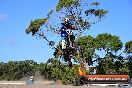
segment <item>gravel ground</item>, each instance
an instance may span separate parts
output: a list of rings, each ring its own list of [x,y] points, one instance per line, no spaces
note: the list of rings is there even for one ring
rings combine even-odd
[[[7,84],[9,85],[0,85],[0,88],[107,88],[105,87],[91,86],[79,86],[65,85],[49,85],[41,84],[27,85],[13,85]],[[116,87],[111,87],[113,88],[118,88]],[[109,88],[110,88],[110,87],[106,87]]]
[[[34,84],[30,85],[26,85],[26,82],[24,81],[15,81],[17,82],[13,81],[0,81],[0,88],[105,88],[107,87],[95,86],[89,86],[85,85],[83,86],[79,86],[65,85],[58,85],[60,84],[56,85],[51,85],[51,82],[49,81],[38,81]],[[116,87],[111,87],[114,88],[118,88]],[[109,87],[108,87],[106,88],[111,88]]]

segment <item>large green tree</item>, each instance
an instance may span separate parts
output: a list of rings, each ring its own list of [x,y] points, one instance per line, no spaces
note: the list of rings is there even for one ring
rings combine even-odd
[[[76,41],[81,48],[82,46],[83,52],[82,54],[83,58],[84,59],[85,59],[89,61],[91,58],[91,62],[92,61],[100,62],[102,58],[103,59],[109,57],[113,58],[113,59],[115,58],[116,60],[116,53],[120,50],[121,50],[123,45],[121,41],[118,36],[112,35],[107,33],[103,33],[103,34],[96,35],[98,36],[94,38],[95,37],[90,36],[90,35],[78,38]],[[103,55],[98,54],[98,52],[102,52]],[[94,60],[92,59],[93,57],[94,59]]]
[[[131,54],[132,52],[132,41],[127,41],[129,42],[126,42],[125,46],[125,50],[127,54]]]
[[[126,41],[125,48],[125,52],[127,55],[126,60],[127,58],[128,65],[129,71],[130,69],[130,74],[129,74],[132,78],[132,41],[128,41],[127,43]]]
[[[32,21],[31,22],[29,26],[26,30],[27,35],[28,34],[30,33],[34,36],[41,37],[39,38],[45,39],[49,42],[52,43],[46,38],[51,34],[46,32],[52,32],[58,34],[61,28],[61,24],[58,23],[62,22],[65,18],[69,17],[70,21],[72,24],[78,31],[76,31],[78,38],[82,33],[84,31],[90,29],[91,25],[92,25],[100,21],[104,18],[107,13],[107,11],[103,9],[99,9],[98,6],[101,4],[98,2],[92,2],[85,0],[59,0],[58,4],[57,5],[55,10],[51,10],[47,15],[47,17],[39,19]],[[50,45],[52,45],[51,43]]]
[[[96,37],[95,41],[96,43],[95,45],[96,49],[98,52],[102,52],[102,53],[100,56],[98,53],[97,58],[98,56],[97,60],[99,64],[98,67],[98,74],[102,74],[103,71],[103,74],[116,74],[117,71],[113,68],[115,68],[114,61],[120,59],[118,58],[122,59],[121,56],[119,56],[117,55],[118,51],[122,49],[123,45],[123,44],[118,36],[113,35],[106,33],[102,34],[100,34]]]
[[[99,8],[100,3],[98,2],[92,2],[85,0],[59,0],[58,4],[57,5],[55,10],[51,10],[47,15],[47,17],[39,19],[32,21],[31,22],[29,26],[26,30],[27,35],[28,34],[30,33],[34,36],[36,36],[40,38],[45,39],[47,42],[48,40],[49,45],[53,46],[54,48],[56,47],[54,43],[54,41],[49,41],[49,37],[48,37],[52,32],[58,35],[59,33],[60,35],[61,24],[58,23],[62,22],[60,23],[64,22],[64,19],[67,18],[68,18],[73,27],[78,30],[74,33],[78,36],[76,37],[79,38],[83,32],[89,30],[92,25],[102,20],[108,12],[107,10]],[[87,50],[85,47],[84,51],[87,52],[87,53],[84,54],[85,58],[85,60],[90,61],[94,53],[94,49],[88,48]],[[56,49],[54,54],[56,57],[56,53],[58,53],[62,54],[61,50],[59,49],[58,48],[60,45]],[[82,60],[80,59],[84,57],[76,57],[74,53],[75,59]],[[80,51],[79,51],[80,53],[82,52]],[[79,47],[78,44],[77,46]],[[89,54],[87,54],[88,52]]]
[[[129,73],[128,67],[126,63],[124,61],[124,57],[120,55],[118,55],[119,51],[122,49],[123,45],[123,44],[118,36],[109,34],[107,33],[105,33],[97,35],[97,37],[95,37],[95,38],[89,35],[90,36],[86,36],[78,38],[76,41],[77,42],[79,46],[84,47],[82,48],[83,50],[82,56],[85,62],[85,59],[88,63],[88,65],[92,65],[93,63],[91,62],[96,62],[96,65],[98,62],[97,70],[98,68],[98,74],[125,74]]]
[[[125,52],[127,55],[125,56],[124,54],[122,57],[122,53],[124,52],[119,51],[122,49],[123,45],[120,39],[118,39],[120,38],[116,36],[110,37],[108,37],[108,33],[106,38],[108,39],[103,38],[105,37],[104,36],[99,38],[98,39],[100,43],[99,45],[99,48],[98,48],[100,51],[105,50],[106,53],[104,57],[100,59],[102,59],[103,60],[99,60],[102,62],[99,62],[98,71],[99,74],[103,74],[101,73],[106,74],[129,74],[131,76],[132,67],[131,63],[132,65],[131,47],[131,43],[132,45],[131,41],[128,41],[125,45]],[[102,47],[100,47],[101,44]],[[120,55],[118,54],[121,53]]]

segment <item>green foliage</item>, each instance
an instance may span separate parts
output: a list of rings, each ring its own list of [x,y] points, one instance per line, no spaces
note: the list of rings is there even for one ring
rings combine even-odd
[[[92,58],[95,54],[95,38],[91,37],[93,36],[88,35],[88,36],[81,37],[78,39],[76,41],[81,48],[82,46],[83,51],[82,49],[83,52],[80,54],[82,54],[82,58],[85,62],[86,59],[86,62],[90,60],[91,62],[92,60]]]
[[[33,75],[34,75],[35,72],[37,67],[37,63],[31,60],[27,60],[25,61],[10,61],[7,63],[0,63],[0,80],[18,80],[26,76]]]
[[[98,67],[97,65],[98,74],[123,74],[132,75],[131,72],[131,68],[130,70],[131,66],[130,64],[131,62],[130,61],[126,61],[122,60],[125,58],[121,56],[114,56],[111,54],[109,55],[107,55],[100,61]],[[116,59],[114,62],[115,57]]]
[[[105,70],[106,71],[104,68],[104,66],[102,62],[101,61],[97,67],[97,74],[103,74],[101,75],[106,74]]]
[[[96,45],[97,49],[104,49],[106,52],[111,51],[117,52],[117,51],[121,49],[123,45],[121,41],[118,36],[112,36],[111,34],[105,33],[103,34],[99,34],[96,38],[96,42],[97,44]]]
[[[65,64],[61,63],[58,59],[54,58],[50,58],[46,63],[42,63],[38,65],[37,63],[32,60],[20,61],[10,61],[7,63],[0,62],[0,80],[18,80],[24,77],[31,76],[29,75],[34,75],[36,71],[40,70],[39,71],[44,77],[45,78],[51,80],[58,81],[56,80],[61,80],[63,84],[72,84],[74,80],[78,77],[79,73],[78,71],[79,65],[75,64],[74,63],[72,68],[67,67]],[[132,76],[132,61],[130,60],[126,62],[124,62],[121,60],[117,60],[115,61],[113,60],[114,58],[111,54],[107,55],[102,59],[99,62],[97,68],[97,74],[130,74],[128,75]],[[125,57],[116,56],[119,58],[123,58]],[[90,73],[90,71],[86,72],[89,73]]]
[[[42,32],[47,32],[43,30],[39,31],[40,28],[43,24],[47,29],[47,30],[51,29],[52,31],[53,32],[58,34],[59,30],[60,31],[59,27],[58,22],[60,23],[60,21],[61,21],[68,17],[69,18],[71,23],[73,23],[72,26],[76,28],[77,30],[78,28],[77,34],[80,36],[84,30],[86,30],[90,29],[91,25],[96,23],[102,20],[108,12],[107,10],[103,9],[98,9],[97,7],[101,3],[97,2],[92,3],[92,5],[86,1],[80,0],[59,0],[58,4],[57,4],[55,12],[54,10],[52,10],[48,13],[46,18],[44,19],[36,19],[35,21],[31,21],[30,25],[29,26],[26,30],[26,32],[28,35],[31,31],[32,35],[36,35],[35,34],[37,35],[35,36],[42,37],[41,33]],[[59,18],[56,20],[52,19],[54,18]],[[47,24],[44,22],[48,22]],[[43,36],[45,37],[44,34]],[[40,34],[41,36],[39,36]]]
[[[72,5],[78,5],[79,4],[78,0],[59,0],[58,5],[56,7],[56,11],[59,11],[63,8],[67,8],[71,6]]]
[[[132,61],[128,61],[128,68],[130,72],[129,73],[129,74],[132,78]]]
[[[42,25],[46,22],[48,18],[43,18],[45,19],[36,19],[35,21],[31,21],[30,25],[29,26],[26,30],[26,32],[28,35],[31,31],[32,35],[33,35],[39,30]]]
[[[109,52],[116,52],[121,49],[122,49],[122,45],[123,45],[121,41],[118,36],[113,35],[106,33],[102,34],[100,34],[95,38],[93,38],[93,37],[89,35],[87,36],[81,37],[75,41],[77,42],[79,46],[83,47],[83,52],[84,50],[83,54],[83,58],[85,58],[87,60],[91,60],[93,57],[98,59],[100,56],[95,53],[95,51],[100,50],[100,51],[103,50],[106,52],[106,55],[104,56],[108,55]]]
[[[84,36],[79,38],[76,40],[79,45],[83,47],[87,47],[92,48],[94,47],[94,38],[92,36],[88,35],[89,36]]]
[[[64,73],[62,74],[64,74],[62,78],[62,83],[65,84],[72,84],[76,79],[79,75],[78,68],[80,67],[78,65],[74,65],[72,66],[74,67],[70,68],[67,67]]]
[[[101,4],[98,2],[93,2],[92,5],[93,5],[97,6]]]
[[[125,57],[118,55],[116,55],[117,52],[122,49],[123,44],[119,38],[118,36],[113,35],[106,33],[103,34],[100,34],[96,37],[94,38],[90,36],[88,36],[80,37],[80,38],[76,40],[78,44],[82,47],[83,47],[84,50],[83,55],[85,58],[85,59],[90,61],[92,59],[92,60],[96,58],[96,62],[98,63],[97,70],[97,74],[127,74],[131,75],[130,73],[132,70],[129,68],[131,67],[130,62],[131,62],[130,60],[128,65],[126,61],[125,63],[123,59],[125,58]],[[94,52],[98,50],[101,52],[103,50],[106,52],[102,52],[104,55],[104,57],[100,56],[97,52]],[[91,56],[92,58],[90,58]],[[130,56],[129,57],[130,59]]]
[[[58,50],[63,50],[61,49],[62,45],[61,47],[61,43],[60,41],[58,45],[57,44],[57,49],[55,49],[53,56],[54,54],[55,58],[61,58],[62,57],[62,53]]]
[[[116,56],[112,53],[117,53],[118,51],[122,49],[123,44],[118,36],[109,34],[107,33],[103,33],[105,34],[100,34],[96,37],[95,38],[89,35],[87,36],[80,37],[75,41],[77,45],[81,47],[83,52],[81,54],[81,59],[82,59],[87,62],[89,61],[93,61],[92,57],[93,58],[95,58],[99,61],[100,56],[95,52],[99,50],[99,52],[103,50],[103,52],[104,50],[106,54],[103,56],[106,57],[109,55],[114,59],[116,59]],[[55,50],[54,55],[56,56],[60,56],[61,58],[62,54],[59,53],[59,50]],[[80,60],[80,58],[78,56],[78,55],[74,57],[74,61],[79,62]],[[61,45],[60,43],[57,47],[60,49],[61,49]]]
[[[61,63],[59,60],[51,58],[51,59],[48,60],[47,63],[41,63],[40,66],[40,73],[47,79],[57,81],[58,80],[62,80],[62,83],[65,84],[71,84],[75,79],[78,75],[78,65],[74,65],[72,66],[74,67],[70,68]]]
[[[103,9],[99,9],[95,10],[96,9],[89,9],[91,10],[86,10],[85,13],[86,16],[89,16],[89,14],[94,14],[96,16],[100,17],[100,18],[104,16],[104,15],[108,13],[109,12]]]
[[[126,42],[125,47],[126,54],[127,53],[129,54],[132,53],[132,41],[128,41],[130,42]]]

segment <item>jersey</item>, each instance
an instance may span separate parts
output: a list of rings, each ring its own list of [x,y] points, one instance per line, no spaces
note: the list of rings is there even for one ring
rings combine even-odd
[[[66,38],[68,35],[68,34],[65,30],[61,30],[61,37],[62,37]]]

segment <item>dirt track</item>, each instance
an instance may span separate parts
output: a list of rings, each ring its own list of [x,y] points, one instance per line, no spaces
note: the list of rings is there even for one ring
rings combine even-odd
[[[49,85],[39,84],[35,84],[33,85],[0,85],[0,88],[107,88],[105,87],[98,87],[96,86],[97,87],[93,86],[95,87],[91,86],[78,86],[64,85]],[[113,88],[118,88],[116,87],[111,87]],[[106,87],[109,88],[110,88],[110,87]]]
[[[107,88],[105,87],[93,86],[89,86],[83,85],[85,86],[79,86],[65,85],[53,85],[49,84],[52,82],[46,81],[39,81],[34,84],[30,85],[26,85],[26,82],[22,81],[15,81],[17,82],[12,81],[8,82],[9,81],[4,81],[0,82],[0,88]],[[116,87],[111,87],[113,88],[118,88]],[[109,88],[110,88],[110,87],[106,87]]]

